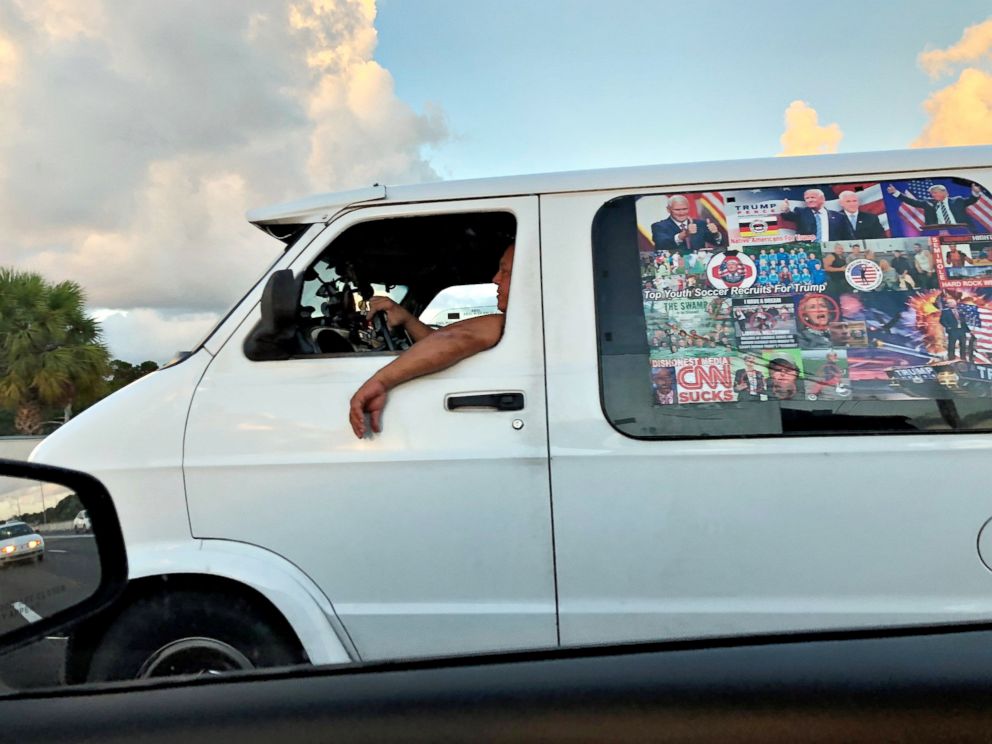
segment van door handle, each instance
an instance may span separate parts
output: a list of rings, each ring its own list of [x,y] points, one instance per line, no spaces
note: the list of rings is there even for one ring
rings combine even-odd
[[[446,409],[450,411],[462,408],[487,408],[499,411],[518,411],[524,409],[524,394],[517,392],[499,392],[495,393],[456,395],[449,395],[446,399]]]

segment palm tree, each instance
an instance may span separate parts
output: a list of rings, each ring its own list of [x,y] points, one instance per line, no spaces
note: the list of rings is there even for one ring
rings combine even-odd
[[[102,386],[108,371],[109,353],[102,342],[99,324],[85,313],[85,296],[80,286],[71,280],[50,285],[38,274],[0,267],[0,405],[16,410],[14,429],[23,434],[41,433],[45,406],[69,407],[78,394],[91,394]]]

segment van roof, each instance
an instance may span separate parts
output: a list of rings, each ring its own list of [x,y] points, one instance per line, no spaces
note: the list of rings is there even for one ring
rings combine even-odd
[[[523,195],[621,189],[702,187],[722,182],[777,180],[788,178],[849,177],[864,174],[922,171],[929,173],[941,169],[992,166],[992,146],[973,146],[772,158],[643,166],[447,181],[391,186],[376,184],[362,189],[314,195],[300,200],[251,210],[247,214],[248,221],[278,237],[290,234],[295,227],[328,221],[341,211],[362,203],[406,203]]]

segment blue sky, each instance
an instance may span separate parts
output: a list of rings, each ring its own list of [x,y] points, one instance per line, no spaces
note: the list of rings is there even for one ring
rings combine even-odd
[[[917,55],[929,47],[948,47],[958,40],[966,27],[986,20],[991,10],[987,0],[957,0],[953,2],[837,2],[802,5],[762,0],[671,3],[619,0],[596,2],[584,0],[378,0],[376,59],[394,75],[398,96],[419,110],[432,103],[442,107],[454,138],[431,152],[431,163],[443,176],[459,178],[523,172],[765,156],[778,153],[784,111],[793,99],[806,100],[819,114],[821,123],[838,122],[844,134],[839,150],[850,151],[903,148],[918,136],[927,118],[921,106],[927,95],[948,82],[931,80],[917,64]]]

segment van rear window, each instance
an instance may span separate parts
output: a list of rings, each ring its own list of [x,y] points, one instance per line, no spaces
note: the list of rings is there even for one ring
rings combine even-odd
[[[604,412],[616,428],[633,437],[751,436],[989,430],[992,426],[992,197],[983,186],[963,179],[936,176],[903,181],[829,183],[718,191],[627,196],[610,201],[597,213],[593,230],[598,335]]]

